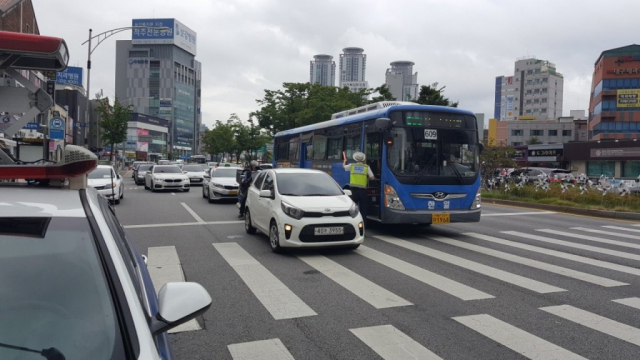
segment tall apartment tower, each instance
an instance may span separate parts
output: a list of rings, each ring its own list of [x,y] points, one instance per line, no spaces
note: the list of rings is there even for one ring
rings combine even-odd
[[[310,83],[314,84],[318,83],[324,86],[335,86],[335,75],[336,65],[334,60],[333,62],[333,56],[329,55],[319,54],[314,56],[314,60],[310,61]]]
[[[515,61],[514,76],[496,76],[495,89],[494,118],[504,121],[520,119],[535,120],[555,120],[562,116],[563,100],[563,75],[556,70],[556,65],[548,61],[531,58],[526,58]]]
[[[153,145],[157,143],[166,147],[166,151],[183,156],[197,154],[200,139],[201,109],[201,63],[195,59],[197,42],[196,33],[175,19],[134,19],[132,25],[168,28],[162,31],[137,28],[132,30],[132,40],[121,40],[116,42],[116,70],[115,89],[118,100],[126,105],[132,105],[132,111],[169,120],[170,124],[168,144],[161,144],[161,139],[154,139]],[[134,133],[127,136],[135,137]]]
[[[339,78],[339,85],[341,88],[346,86],[353,92],[368,88],[368,84],[365,78],[366,70],[366,56],[364,53],[364,49],[355,47],[348,47],[343,49],[343,53],[340,56],[339,65],[340,69]]]
[[[419,86],[417,82],[417,72],[413,74],[413,66],[416,63],[409,61],[397,61],[390,63],[391,67],[386,70],[385,83],[397,101],[410,101],[418,97]]]

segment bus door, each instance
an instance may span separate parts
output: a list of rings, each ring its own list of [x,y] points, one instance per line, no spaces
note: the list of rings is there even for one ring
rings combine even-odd
[[[370,200],[371,207],[369,212],[369,216],[377,218],[381,218],[381,207],[382,201],[381,197],[382,193],[381,185],[382,161],[382,134],[379,132],[371,132],[366,134],[365,143],[365,147],[366,163],[370,168],[375,177],[375,180],[369,180],[367,190]]]
[[[300,149],[299,164],[299,168],[312,168],[311,160],[313,155],[313,139],[312,134],[306,134],[301,137]]]

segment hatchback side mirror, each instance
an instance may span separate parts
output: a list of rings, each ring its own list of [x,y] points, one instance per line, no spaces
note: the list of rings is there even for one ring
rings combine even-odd
[[[199,284],[191,282],[169,282],[160,289],[158,296],[159,309],[156,317],[152,319],[150,327],[153,334],[159,334],[184,323],[198,316],[207,311],[213,301],[207,291]]]
[[[349,189],[344,189],[343,191],[345,195],[350,196],[352,196],[352,191]]]
[[[260,193],[260,197],[263,198],[268,198],[273,199],[275,198],[270,190],[261,190]]]

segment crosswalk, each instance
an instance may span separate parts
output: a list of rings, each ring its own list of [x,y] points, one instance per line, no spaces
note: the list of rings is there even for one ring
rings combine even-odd
[[[438,292],[456,302],[473,304],[478,301],[497,304],[501,293],[481,282],[466,283],[445,273],[437,273],[426,266],[429,262],[436,261],[477,277],[490,280],[492,284],[502,284],[526,294],[545,295],[542,305],[531,310],[541,314],[531,319],[532,324],[551,317],[558,319],[551,326],[560,334],[571,324],[640,348],[640,330],[622,316],[608,318],[603,314],[619,314],[633,312],[635,317],[640,317],[640,297],[609,298],[597,311],[551,300],[555,294],[570,293],[590,289],[624,287],[640,281],[640,228],[607,225],[596,228],[576,227],[565,229],[535,229],[531,231],[501,231],[493,236],[471,232],[445,236],[428,235],[409,239],[374,233],[353,254],[375,266],[381,266],[389,277],[400,281],[415,280],[428,292]],[[286,279],[280,279],[261,262],[264,255],[250,253],[240,242],[213,243],[213,251],[218,254],[252,294],[274,321],[283,321],[322,316],[323,312],[289,287]],[[512,323],[498,312],[494,313],[467,313],[449,317],[450,325],[463,332],[479,334],[489,343],[530,359],[585,359],[578,349],[566,349],[543,333],[534,334]],[[344,296],[360,299],[372,311],[419,306],[409,293],[401,293],[351,268],[348,259],[324,255],[304,253],[293,255],[302,265],[315,271],[345,291]],[[423,336],[393,323],[380,323],[376,325],[343,329],[353,336],[349,341],[359,342],[383,359],[443,359],[440,348],[422,344]],[[288,339],[268,336],[226,346],[232,359],[293,359],[304,356],[293,351]],[[163,256],[167,249],[153,248],[149,249],[149,269],[161,262],[169,268],[180,263],[174,248]],[[425,267],[398,254],[404,254],[413,258],[425,258]],[[514,265],[527,270],[518,274],[512,272]],[[151,273],[152,277],[162,275],[157,268]],[[607,269],[606,276],[595,274]]]

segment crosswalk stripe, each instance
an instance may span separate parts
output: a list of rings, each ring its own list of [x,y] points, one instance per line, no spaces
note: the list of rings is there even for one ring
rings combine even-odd
[[[608,225],[610,226],[602,226],[602,227],[611,229],[620,230],[631,232],[633,232],[640,233],[640,230],[638,229],[625,228],[625,227],[614,226]]]
[[[389,236],[374,236],[374,237],[387,242],[449,263],[508,283],[539,293],[548,293],[565,291],[567,290],[557,287],[535,280],[511,273],[469,260],[416,244],[397,238]]]
[[[438,356],[425,347],[420,344],[404,333],[391,325],[376,326],[350,329],[351,332],[381,357],[386,360],[407,360],[411,359],[422,360],[443,360]]]
[[[410,277],[465,301],[470,300],[476,300],[494,298],[494,296],[442,276],[386,254],[365,246],[361,246],[355,252],[405,275]]]
[[[480,253],[531,267],[542,270],[580,280],[602,286],[609,287],[629,285],[629,284],[590,274],[527,258],[483,247],[444,237],[426,237],[433,240]]]
[[[464,316],[454,317],[453,319],[471,329],[512,350],[529,359],[544,360],[553,360],[562,359],[571,360],[586,359],[563,348],[509,324],[487,314],[480,314],[478,315]]]
[[[343,287],[370,304],[377,309],[393,307],[413,305],[412,303],[398,296],[352,271],[324,256],[318,255],[297,255],[300,259]]]
[[[163,246],[161,247],[149,247],[147,254],[147,267],[155,289],[157,293],[167,282],[184,282],[185,279],[182,267],[175,246]],[[176,333],[186,331],[200,330],[201,328],[196,320],[192,319],[187,322],[169,330],[168,333]]]
[[[611,301],[632,307],[640,310],[640,298],[636,297],[632,297],[632,298],[621,299],[613,300]]]
[[[631,343],[640,347],[640,329],[618,322],[596,314],[568,305],[560,305],[540,308],[539,309],[589,328]]]
[[[613,240],[606,239],[597,237],[589,236],[582,234],[578,234],[561,231],[549,229],[537,229],[536,231],[552,234],[575,238],[591,241],[624,247],[640,249],[640,245],[631,243]],[[580,228],[573,228],[577,230],[588,231],[592,229]]]
[[[318,315],[284,284],[279,280],[268,270],[247,252],[237,243],[233,242],[231,243],[216,243],[212,245],[237,273],[257,298],[276,320]]]
[[[233,344],[227,346],[234,360],[260,360],[264,359],[275,360],[294,360],[293,356],[290,353],[281,341],[281,339],[274,339],[250,342]]]
[[[522,249],[542,254],[569,260],[586,264],[629,274],[640,276],[640,269],[617,264],[563,252],[530,245],[481,234],[473,233],[463,233],[463,235],[508,246]]]
[[[576,227],[571,229],[577,230],[594,233],[617,237],[624,238],[632,239],[636,240],[640,240],[640,236],[636,235],[622,233],[606,231],[595,229],[586,228],[580,227]],[[622,242],[626,246],[640,249],[640,245]]]
[[[599,253],[606,254],[629,259],[636,260],[640,261],[640,255],[632,254],[620,251],[613,250],[592,246],[586,245],[555,239],[529,234],[519,232],[515,231],[503,231],[502,233],[521,237],[544,242],[554,244],[590,251]]]

